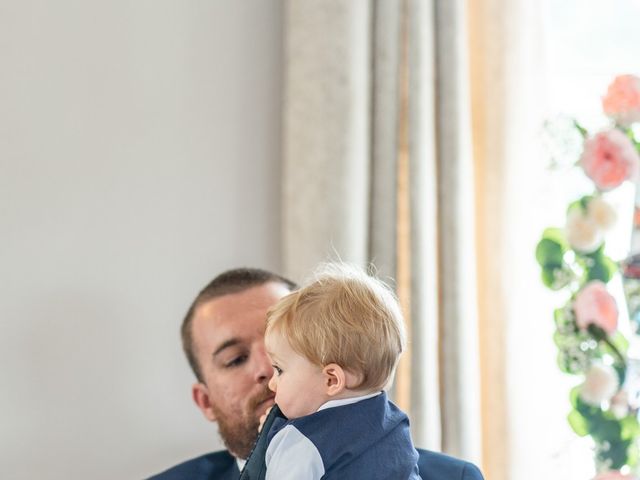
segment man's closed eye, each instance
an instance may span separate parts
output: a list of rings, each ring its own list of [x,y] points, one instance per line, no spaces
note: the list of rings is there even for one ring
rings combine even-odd
[[[225,364],[225,368],[231,368],[239,366],[246,362],[248,355],[241,355],[239,356],[234,358]]]

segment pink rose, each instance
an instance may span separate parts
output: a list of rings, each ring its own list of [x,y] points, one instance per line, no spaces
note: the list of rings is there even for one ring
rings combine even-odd
[[[613,333],[617,327],[618,311],[616,302],[613,296],[609,294],[604,283],[598,280],[593,280],[585,285],[577,294],[573,306],[576,318],[576,323],[580,329],[586,330],[589,325],[593,324],[601,328],[608,334]]]
[[[602,472],[592,479],[595,480],[637,480],[637,477],[629,474],[623,474],[617,470],[612,470],[610,471]]]
[[[619,75],[609,86],[606,95],[602,98],[603,109],[606,115],[614,120],[621,125],[628,126],[632,123],[640,121],[640,78],[632,75]]]
[[[624,133],[617,129],[612,129],[595,134],[584,141],[584,150],[580,159],[580,163],[585,173],[595,184],[599,190],[609,190],[619,186],[622,182],[635,176],[640,166],[640,158],[632,142]]]

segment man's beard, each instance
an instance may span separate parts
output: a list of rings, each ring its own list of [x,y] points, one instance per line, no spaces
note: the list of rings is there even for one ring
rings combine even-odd
[[[242,412],[242,418],[232,417],[221,411],[217,405],[212,404],[211,407],[216,418],[220,435],[227,449],[235,456],[242,459],[247,459],[253,447],[258,435],[259,419],[257,415],[256,410],[259,404],[273,397],[273,393],[265,386],[264,391],[249,400],[246,406],[246,410]]]

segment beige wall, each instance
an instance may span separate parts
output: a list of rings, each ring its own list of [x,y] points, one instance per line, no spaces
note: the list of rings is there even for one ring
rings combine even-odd
[[[141,478],[187,458],[219,447],[215,426],[206,423],[190,401],[191,375],[179,349],[179,321],[197,290],[222,268],[244,264],[280,269],[279,200],[281,72],[281,5],[275,1],[174,1],[0,0],[0,477],[8,479],[92,479]]]

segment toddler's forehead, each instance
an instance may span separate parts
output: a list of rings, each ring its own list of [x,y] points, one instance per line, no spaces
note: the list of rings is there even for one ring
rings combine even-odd
[[[265,335],[265,346],[268,353],[281,352],[288,350],[293,350],[288,340],[282,333],[279,329],[268,329]]]

